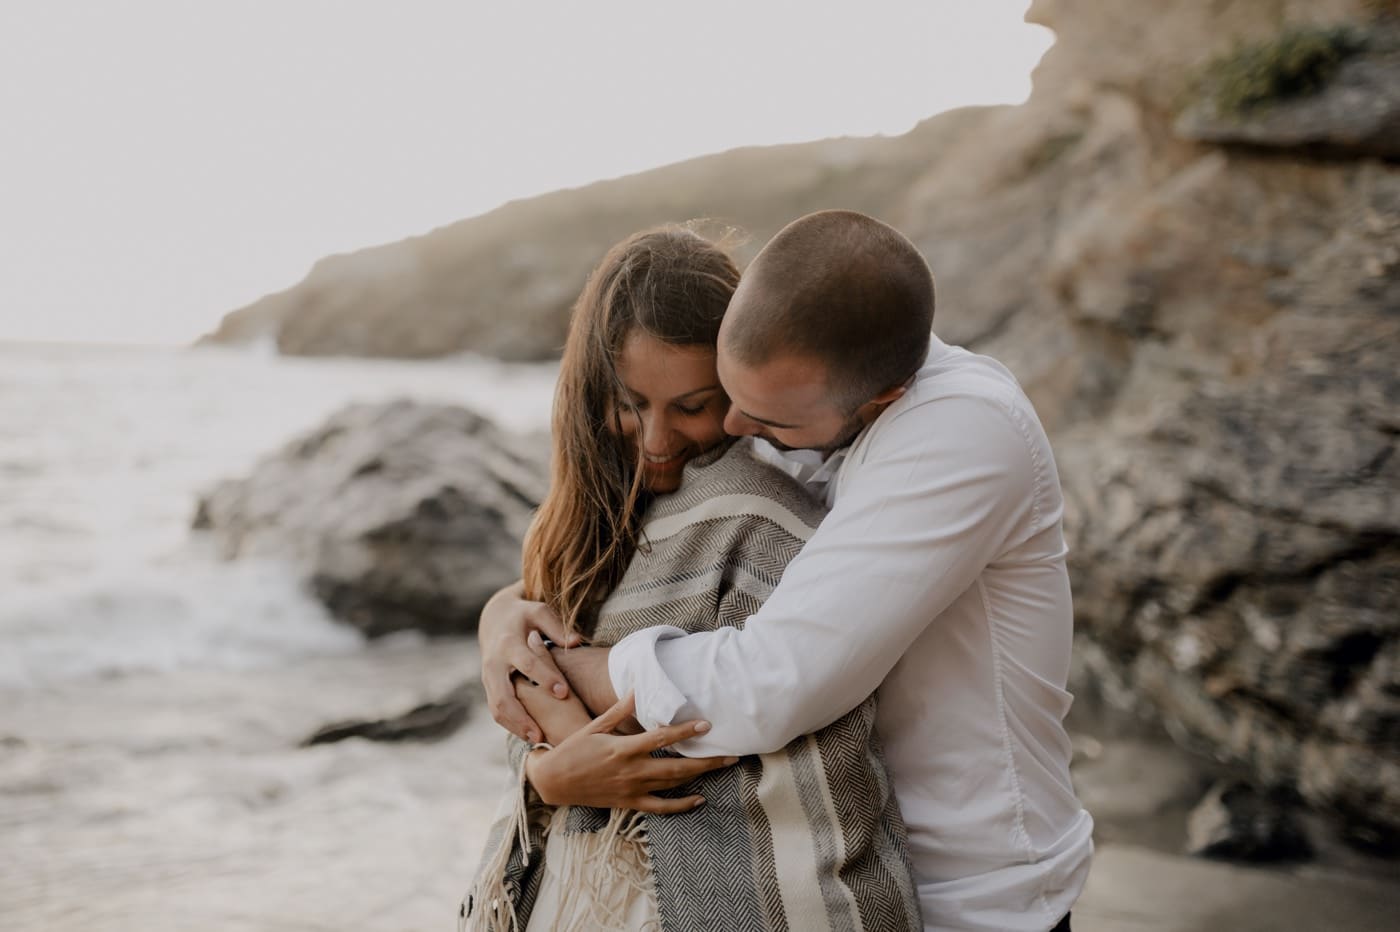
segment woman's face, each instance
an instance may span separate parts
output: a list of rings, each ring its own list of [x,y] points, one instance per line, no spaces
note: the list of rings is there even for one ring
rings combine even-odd
[[[623,343],[616,368],[635,413],[624,405],[619,416],[621,434],[636,447],[640,437],[642,483],[648,491],[659,494],[677,490],[685,463],[724,440],[723,420],[729,403],[716,375],[715,352],[711,347],[669,345],[635,328]]]

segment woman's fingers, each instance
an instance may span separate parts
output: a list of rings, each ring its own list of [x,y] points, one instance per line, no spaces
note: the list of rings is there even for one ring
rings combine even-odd
[[[678,724],[662,726],[627,737],[628,741],[632,742],[631,749],[637,752],[647,752],[664,749],[679,742],[708,732],[711,726],[709,722],[701,720],[693,720]]]
[[[658,777],[670,781],[671,786],[686,782],[706,773],[735,765],[739,762],[739,757],[711,757],[707,758],[675,758],[659,762],[666,766],[658,769]]]
[[[695,795],[673,799],[649,795],[644,795],[631,800],[628,807],[639,811],[660,814],[677,814],[689,811],[696,808],[704,803],[704,798],[699,795]]]
[[[516,582],[501,589],[488,600],[481,613],[478,623],[478,641],[481,652],[482,680],[493,719],[505,729],[532,742],[541,740],[543,732],[515,696],[511,677],[517,669],[529,677],[531,673],[548,676],[548,670],[539,667],[542,661],[529,651],[526,641],[526,617],[534,604],[523,600],[523,583]],[[522,663],[529,668],[528,672],[517,665]]]
[[[566,647],[572,647],[582,645],[582,638],[577,632],[569,631],[555,612],[543,603],[533,603],[528,615],[528,620],[538,632],[556,644]]]
[[[679,800],[655,797],[654,792],[679,787],[710,771],[737,763],[738,757],[680,758],[651,756],[658,739],[647,735],[622,737],[611,733],[618,723],[632,715],[636,704],[631,693],[548,752],[536,755],[531,780],[546,801],[554,805],[583,805],[604,808],[636,808],[647,812],[670,813],[687,811],[700,803],[699,795],[691,795]],[[663,742],[695,734],[694,723],[664,728]]]
[[[508,653],[508,662],[510,666],[557,698],[567,698],[569,691],[567,681],[558,668],[553,658],[540,640],[537,632],[531,631],[524,644],[513,645]]]
[[[677,787],[690,782],[706,773],[734,765],[740,759],[736,757],[716,757],[712,758],[689,759],[683,758],[664,760],[653,759],[655,766],[648,766],[645,778],[639,778],[640,787],[649,793]]]
[[[511,671],[508,667],[487,666],[482,669],[482,681],[487,695],[488,707],[494,720],[509,732],[532,743],[537,743],[542,740],[543,732],[516,697],[513,685],[510,681]]]

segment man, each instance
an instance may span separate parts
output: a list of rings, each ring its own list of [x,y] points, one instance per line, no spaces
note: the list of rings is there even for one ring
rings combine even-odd
[[[765,753],[833,721],[879,687],[878,731],[907,826],[926,929],[1025,931],[1065,930],[1092,856],[1092,821],[1074,795],[1069,776],[1070,745],[1062,724],[1073,627],[1058,479],[1047,438],[1028,400],[1003,366],[931,338],[934,282],[914,244],[877,220],[847,211],[825,211],[799,219],[777,234],[747,269],[719,331],[719,376],[731,399],[725,430],[764,438],[771,460],[826,496],[833,510],[786,572],[778,589],[744,627],[690,635],[663,626],[634,634],[612,648],[547,652],[531,628],[562,634],[545,613],[508,591],[487,608],[482,629],[484,676],[498,721],[521,734],[533,727],[503,685],[513,668],[561,693],[567,690],[551,659],[592,709],[603,709],[632,692],[638,722],[690,757]],[[596,789],[605,776],[621,801],[662,786],[656,764],[619,738],[592,731],[538,770],[540,779]]]

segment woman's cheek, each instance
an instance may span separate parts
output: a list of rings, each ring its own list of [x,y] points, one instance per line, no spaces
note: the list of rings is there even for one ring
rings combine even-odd
[[[713,430],[716,443],[727,435],[723,426],[730,407],[730,402],[727,396],[721,396],[714,406],[713,411]]]
[[[624,437],[632,437],[636,435],[637,431],[637,418],[635,414],[629,411],[620,413],[615,417],[609,419],[610,424],[615,425],[614,429]]]

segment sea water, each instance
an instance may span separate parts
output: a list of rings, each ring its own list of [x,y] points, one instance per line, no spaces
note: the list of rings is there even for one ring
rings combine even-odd
[[[471,406],[512,430],[544,429],[556,370],[465,358],[420,363],[355,360],[292,360],[259,353],[0,344],[0,929],[240,932],[355,929],[370,932],[451,928],[506,780],[503,734],[479,708],[461,732],[432,744],[377,744],[358,739],[302,748],[302,740],[327,722],[397,715],[478,675],[475,643],[467,638],[433,641],[402,635],[371,642],[329,618],[285,565],[220,561],[189,529],[199,493],[223,478],[244,476],[258,459],[347,404],[405,397]]]
[[[243,476],[260,457],[348,403],[407,397],[466,405],[515,430],[545,430],[556,367],[548,365],[510,365],[469,356],[431,362],[287,359],[260,352],[0,344],[0,686],[23,686],[74,677],[192,668],[249,668],[322,653],[358,649],[359,635],[327,619],[283,566],[219,562],[188,531],[198,494],[222,478]]]

